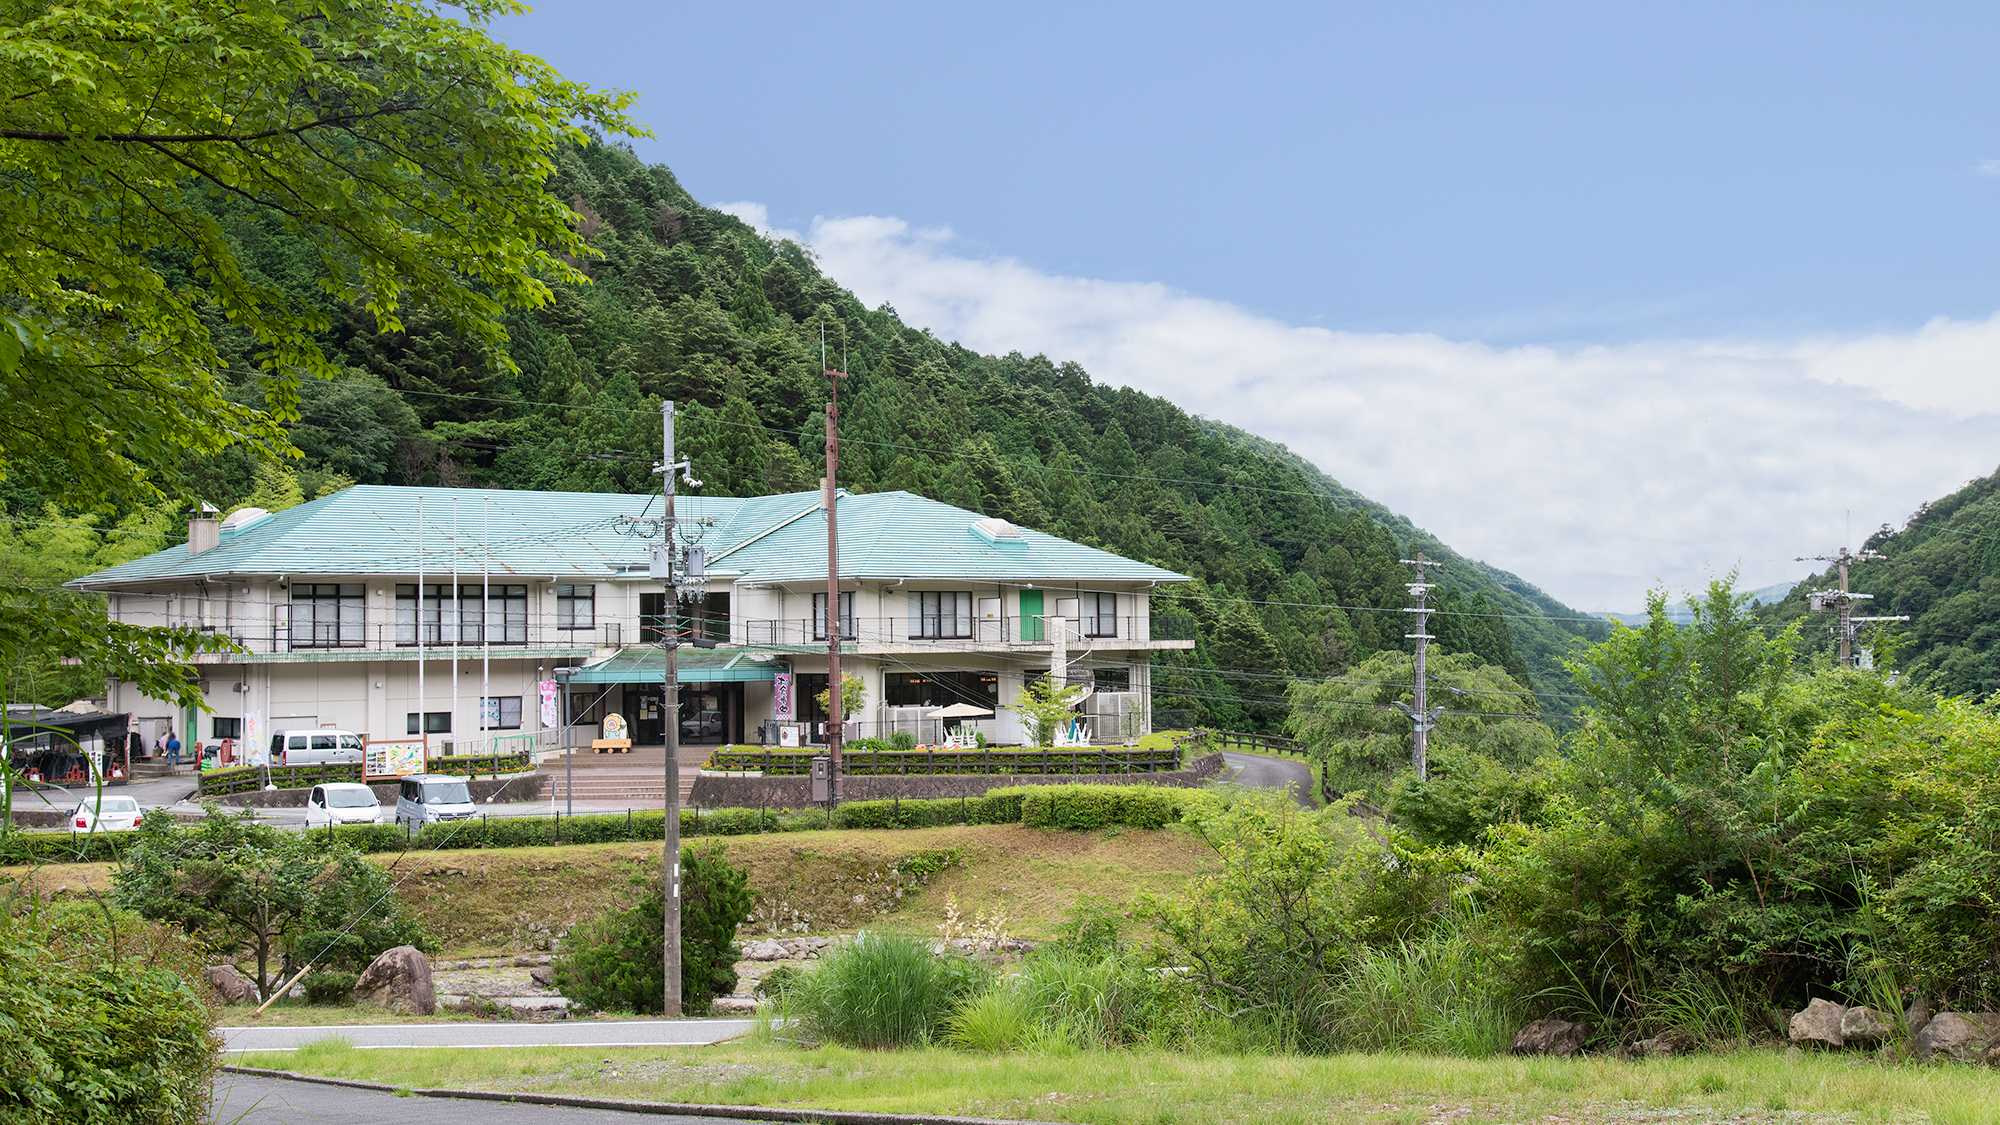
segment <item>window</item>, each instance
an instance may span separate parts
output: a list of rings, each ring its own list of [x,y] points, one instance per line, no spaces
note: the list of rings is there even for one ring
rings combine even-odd
[[[422,715],[422,731],[419,730],[419,715],[415,713],[406,713],[406,733],[410,734],[427,733],[450,733],[452,729],[450,712],[427,712]]]
[[[972,594],[968,592],[922,592],[917,595],[919,602],[919,627],[917,635],[924,638],[963,638],[972,636]]]
[[[925,673],[885,673],[883,677],[884,702],[889,707],[938,707],[961,703],[992,709],[998,705],[998,673],[969,671],[940,671]]]
[[[416,584],[399,584],[396,588],[396,628],[398,645],[416,645],[419,616],[422,623],[424,646],[527,643],[527,586],[518,585],[466,583],[455,586],[448,584],[423,584],[420,600]]]
[[[1081,630],[1085,637],[1114,637],[1118,636],[1117,595],[1112,593],[1088,593],[1080,596],[1079,603]]]
[[[565,630],[580,629],[591,629],[595,627],[594,601],[594,585],[557,585],[556,590],[556,628]]]
[[[511,696],[509,697],[487,697],[482,700],[484,712],[484,726],[488,729],[518,729],[522,724],[522,696]]]
[[[851,639],[855,637],[853,606],[854,593],[850,592],[840,592],[838,606],[840,635],[842,639]],[[828,640],[826,619],[827,615],[827,602],[825,593],[814,594],[813,607],[813,618],[814,640]]]
[[[1131,675],[1129,668],[1098,668],[1093,671],[1093,686],[1097,692],[1129,692]]]
[[[234,717],[212,716],[212,737],[219,739],[241,739],[241,719]]]
[[[360,584],[328,584],[294,583],[291,588],[290,621],[290,644],[292,648],[304,648],[361,646],[364,642],[364,586]]]

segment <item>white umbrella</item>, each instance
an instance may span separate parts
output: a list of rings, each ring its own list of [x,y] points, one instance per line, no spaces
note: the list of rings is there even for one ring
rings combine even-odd
[[[983,709],[967,703],[957,703],[927,712],[927,717],[940,718],[973,718],[992,717],[995,713],[989,709]]]

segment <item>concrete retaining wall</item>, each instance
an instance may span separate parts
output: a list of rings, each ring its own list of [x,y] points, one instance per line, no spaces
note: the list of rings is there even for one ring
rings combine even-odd
[[[1074,784],[1119,785],[1145,784],[1192,788],[1221,773],[1224,765],[1221,753],[1199,756],[1186,769],[1164,773],[1091,775],[923,775],[850,777],[842,779],[842,801],[976,797],[992,789],[1023,785],[1059,785]],[[704,808],[801,808],[810,804],[810,778],[801,776],[769,777],[702,776],[695,781],[689,803]]]

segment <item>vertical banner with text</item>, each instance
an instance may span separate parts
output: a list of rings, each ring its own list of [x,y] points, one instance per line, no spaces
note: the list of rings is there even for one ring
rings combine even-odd
[[[554,728],[560,724],[558,685],[556,681],[539,681],[538,686],[540,705],[540,723],[543,728]]]
[[[774,695],[773,716],[776,721],[790,721],[794,718],[793,695],[793,674],[789,672],[778,672],[773,676]]]

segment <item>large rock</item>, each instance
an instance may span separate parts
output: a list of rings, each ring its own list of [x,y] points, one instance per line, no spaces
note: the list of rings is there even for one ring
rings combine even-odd
[[[754,961],[770,961],[786,959],[789,953],[778,941],[766,939],[752,943],[743,949],[743,959]]]
[[[1928,1059],[1936,1052],[1957,1061],[1972,1062],[1983,1061],[1987,1050],[2000,1041],[2000,1014],[1991,1013],[1975,1014],[1941,1012],[1933,1016],[1915,1038],[1915,1049],[1919,1058]]]
[[[1893,1022],[1885,1015],[1865,1006],[1845,1009],[1840,1024],[1840,1034],[1844,1043],[1852,1045],[1871,1045],[1892,1037],[1895,1029]]]
[[[253,1003],[257,1001],[256,989],[240,975],[232,965],[209,966],[205,971],[206,978],[226,1004]]]
[[[358,1003],[381,1005],[395,1011],[421,1015],[433,1015],[437,1008],[429,960],[415,947],[405,945],[386,950],[372,962],[355,986],[354,995]]]
[[[1519,1055],[1554,1055],[1560,1057],[1569,1057],[1581,1053],[1589,1036],[1589,1026],[1555,1019],[1542,1019],[1529,1024],[1516,1033],[1510,1048],[1511,1053]]]
[[[1815,1042],[1838,1048],[1843,1046],[1842,1023],[1846,1010],[1842,1005],[1822,999],[1813,999],[1806,1009],[1793,1016],[1789,1022],[1788,1035],[1791,1043]]]

